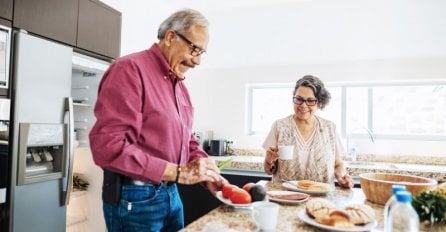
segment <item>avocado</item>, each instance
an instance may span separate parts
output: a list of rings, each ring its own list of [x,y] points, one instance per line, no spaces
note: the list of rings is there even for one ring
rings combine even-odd
[[[252,185],[249,191],[250,196],[251,194],[252,202],[259,201],[263,201],[265,199],[266,195],[266,189],[261,185],[256,184]]]

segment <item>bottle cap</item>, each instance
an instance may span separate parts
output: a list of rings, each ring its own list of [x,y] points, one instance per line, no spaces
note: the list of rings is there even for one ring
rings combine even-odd
[[[395,194],[397,193],[395,192],[402,191],[406,190],[406,186],[402,185],[392,185],[392,193]]]
[[[410,192],[404,191],[398,191],[397,193],[396,191],[396,195],[395,193],[398,202],[406,203],[410,203],[412,200],[412,194]]]

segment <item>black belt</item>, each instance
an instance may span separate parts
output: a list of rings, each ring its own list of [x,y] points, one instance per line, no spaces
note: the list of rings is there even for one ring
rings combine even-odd
[[[132,179],[128,177],[124,177],[124,184],[131,185],[143,186],[144,185],[153,185],[157,186],[160,185],[164,187],[169,187],[171,186],[176,183],[172,181],[162,181],[158,184],[155,183],[150,181],[143,181]]]

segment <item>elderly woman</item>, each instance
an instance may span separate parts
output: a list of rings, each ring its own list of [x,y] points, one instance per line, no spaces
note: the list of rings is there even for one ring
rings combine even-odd
[[[342,148],[335,124],[316,115],[317,110],[322,109],[329,103],[330,98],[330,94],[320,79],[313,76],[307,75],[297,81],[293,92],[294,114],[275,121],[267,137],[264,142],[263,147],[267,150],[264,162],[264,169],[266,173],[273,174],[273,181],[300,180],[306,179],[320,182],[333,183],[335,177],[341,187],[350,188],[354,185],[345,169],[341,158]],[[293,159],[289,160],[280,160],[278,154],[278,145],[294,145]]]

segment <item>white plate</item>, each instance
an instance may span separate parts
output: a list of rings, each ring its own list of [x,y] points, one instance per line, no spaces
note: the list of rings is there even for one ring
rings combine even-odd
[[[307,197],[301,200],[291,200],[275,198],[269,195],[279,194],[278,195],[296,194],[296,192],[292,191],[268,191],[267,194],[269,201],[271,201],[288,204],[299,204],[308,200],[310,196],[309,195],[304,193],[299,193],[307,196]]]
[[[305,209],[304,209],[300,211],[299,210],[298,216],[301,220],[308,224],[316,227],[323,230],[333,231],[340,232],[354,232],[369,231],[375,227],[376,227],[377,223],[376,219],[374,221],[367,224],[361,226],[357,225],[353,227],[348,228],[342,227],[337,227],[321,224],[317,222],[312,218],[307,215]]]
[[[229,205],[235,207],[251,207],[251,203],[247,204],[236,204],[232,203],[230,199],[228,199],[224,198],[221,191],[219,191],[216,193],[216,197],[222,202],[227,205]]]
[[[297,184],[298,184],[298,181],[287,181],[283,183],[282,182],[282,186],[289,190],[301,192],[311,194],[326,194],[334,190],[335,189],[334,185],[322,183],[319,183],[325,185],[329,188],[326,190],[312,190],[299,188]]]

